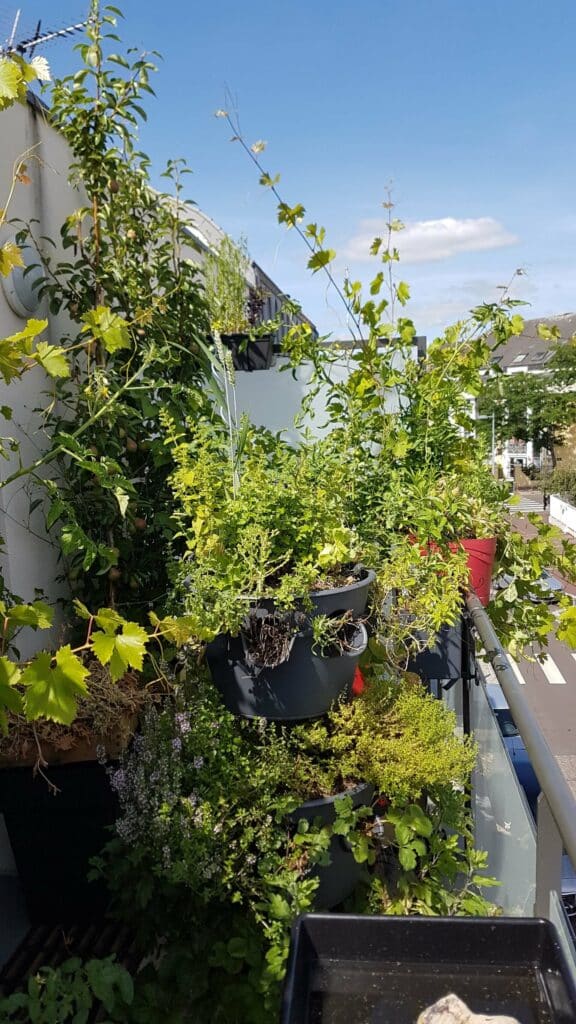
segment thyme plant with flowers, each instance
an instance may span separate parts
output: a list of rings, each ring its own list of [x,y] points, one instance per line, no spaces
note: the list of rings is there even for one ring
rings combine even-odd
[[[149,953],[159,941],[160,968],[179,986],[171,971],[184,960],[187,965],[182,1002],[195,1019],[267,1022],[275,1017],[279,984],[284,974],[290,927],[297,914],[314,908],[323,873],[331,863],[334,839],[345,840],[365,875],[355,894],[360,908],[381,892],[382,872],[374,871],[380,832],[369,806],[354,808],[349,792],[360,782],[369,782],[377,794],[386,794],[384,819],[420,814],[420,835],[429,837],[434,862],[443,850],[446,875],[439,869],[433,877],[431,898],[448,903],[448,880],[457,906],[456,874],[474,862],[478,884],[470,886],[478,896],[477,913],[487,912],[490,906],[479,896],[485,859],[471,848],[459,852],[441,839],[447,826],[462,830],[467,820],[463,787],[474,759],[474,746],[455,737],[453,715],[411,680],[389,675],[381,667],[374,670],[368,690],[351,703],[334,708],[324,719],[290,728],[237,718],[225,710],[211,682],[191,671],[175,706],[152,710],[129,755],[110,774],[121,810],[113,839],[97,867],[110,883],[121,918],[137,920],[144,951]],[[397,863],[404,892],[424,891],[429,864],[420,841],[400,851],[394,839],[386,855]],[[334,820],[298,818],[305,801],[337,794]],[[424,790],[433,798],[434,813],[422,810]],[[415,849],[422,862],[411,859]],[[372,893],[374,878],[381,879]]]

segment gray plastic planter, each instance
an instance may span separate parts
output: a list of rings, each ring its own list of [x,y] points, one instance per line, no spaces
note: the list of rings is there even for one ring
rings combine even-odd
[[[462,677],[462,623],[461,618],[454,626],[445,625],[439,630],[433,647],[422,651],[411,658],[409,664],[409,670],[415,672],[422,678],[426,680],[456,680]]]
[[[331,861],[329,865],[314,868],[313,874],[321,880],[314,899],[315,910],[328,910],[338,905],[351,895],[363,874],[363,866],[357,863],[347,842],[342,836],[332,836],[329,849]],[[320,818],[323,824],[331,824],[335,819],[335,800],[345,796],[351,797],[354,808],[370,805],[374,796],[374,787],[370,784],[365,783],[333,796],[307,801],[289,815],[289,819],[295,824],[303,817],[310,822]]]
[[[319,717],[328,711],[333,702],[350,691],[358,660],[368,644],[365,626],[358,624],[350,651],[336,657],[322,657],[314,653],[311,630],[296,636],[288,659],[275,668],[252,669],[247,665],[241,638],[222,635],[207,647],[207,659],[214,683],[219,690],[228,709],[235,714],[250,718],[259,717],[279,721],[296,721]],[[348,586],[311,594],[313,609],[310,615],[321,614],[330,615],[350,610],[355,616],[361,616],[366,608],[369,588],[376,575],[371,571],[366,571],[366,577]]]

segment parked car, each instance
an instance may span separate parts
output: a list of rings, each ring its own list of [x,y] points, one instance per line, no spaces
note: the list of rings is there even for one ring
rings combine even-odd
[[[540,787],[523,740],[515,723],[512,714],[500,685],[496,683],[491,683],[486,686],[488,700],[495,717],[505,745],[519,782],[523,789],[532,815],[536,822],[537,804]],[[576,945],[576,872],[567,854],[564,852],[562,860],[562,901],[573,935],[573,939]]]
[[[538,581],[538,589],[529,594],[529,599],[536,603],[543,602],[556,602],[564,591],[564,586],[561,581],[557,579],[547,570],[543,570]],[[494,580],[494,584],[495,589],[500,590],[504,589],[511,585],[514,581],[514,576],[510,574],[503,574]]]

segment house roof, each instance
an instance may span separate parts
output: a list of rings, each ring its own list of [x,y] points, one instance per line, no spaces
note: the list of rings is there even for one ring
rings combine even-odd
[[[576,332],[576,313],[568,313],[548,317],[526,320],[522,334],[513,337],[503,346],[497,349],[493,360],[504,370],[527,370],[536,371],[544,368],[555,340],[546,340],[539,337],[538,332],[538,325],[543,324],[549,327],[555,326],[559,328],[561,340],[568,341]]]

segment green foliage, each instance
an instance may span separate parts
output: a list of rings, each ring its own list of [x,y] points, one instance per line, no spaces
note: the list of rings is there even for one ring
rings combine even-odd
[[[150,80],[155,68],[147,57],[114,53],[117,42],[115,9],[106,7],[88,22],[86,42],[79,45],[83,68],[52,85],[50,120],[72,149],[71,182],[87,196],[87,204],[73,212],[61,227],[60,247],[51,249],[37,236],[34,222],[22,226],[17,240],[36,244],[45,274],[38,292],[47,299],[51,314],[67,313],[69,331],[54,348],[18,336],[0,343],[0,372],[14,377],[34,359],[55,379],[44,421],[53,444],[33,467],[23,467],[15,477],[48,462],[56,463],[58,472],[46,484],[49,490],[48,526],[61,537],[65,573],[73,593],[95,607],[109,603],[142,623],[152,602],[166,594],[168,549],[174,532],[167,479],[172,467],[170,453],[161,438],[160,411],[169,411],[180,423],[189,413],[214,415],[203,385],[217,357],[207,347],[208,317],[200,272],[190,257],[190,240],[186,225],[189,202],[183,196],[186,168],[181,161],[170,161],[164,174],[172,194],[151,188],[149,158],[139,149],[138,126],[146,116],[142,101],[152,92]]]
[[[537,448],[543,447],[551,453],[553,465],[556,459],[555,450],[562,441],[564,431],[576,421],[576,393],[567,386],[574,378],[574,370],[566,363],[558,370],[552,360],[546,373],[519,373],[500,375],[488,380],[482,393],[479,408],[483,415],[494,416],[496,436],[499,441],[505,442],[513,438],[526,441],[533,441]]]
[[[488,855],[473,848],[471,822],[465,810],[465,795],[461,794],[460,799],[454,798],[453,804],[458,805],[459,833],[446,834],[441,808],[437,807],[426,814],[419,805],[410,804],[399,810],[391,810],[386,813],[386,822],[393,827],[393,838],[390,844],[398,857],[398,872],[387,889],[378,878],[373,880],[369,906],[373,912],[396,915],[491,916],[498,913],[498,908],[487,900],[480,890],[499,884],[495,879],[482,873],[486,867]]]
[[[36,975],[30,977],[25,991],[17,992],[0,1001],[0,1023],[5,1024],[20,1022],[28,1024],[88,1024],[96,1007],[101,1004],[107,1015],[108,1022],[125,1022],[134,997],[133,982],[129,973],[116,961],[114,955],[103,959],[95,959],[83,962],[78,958],[69,959],[56,969],[49,967],[40,968]]]
[[[205,267],[206,297],[210,312],[211,329],[220,334],[241,334],[246,332],[250,325],[247,308],[248,296],[248,286],[247,279],[250,263],[245,239],[235,243],[226,235],[222,240],[216,252],[207,254]]]
[[[201,637],[208,639],[225,630],[236,634],[250,606],[271,597],[280,609],[292,609],[307,597],[308,592],[353,564],[360,554],[354,532],[347,524],[346,500],[337,475],[327,476],[319,462],[316,446],[303,446],[297,451],[265,432],[250,429],[243,434],[241,448],[230,453],[227,435],[204,424],[193,424],[187,436],[181,432],[177,443],[168,435],[177,469],[171,479],[175,500],[174,516],[188,551],[178,570],[179,592],[187,611],[197,619]]]
[[[419,683],[391,677],[375,662],[363,669],[369,683],[360,696],[333,709],[325,719],[295,728],[295,734],[313,763],[318,763],[327,774],[346,780],[364,780],[373,784],[377,792],[385,795],[394,805],[416,800],[425,792],[437,798],[453,785],[464,785],[474,764],[475,750],[473,744],[455,737],[455,718],[442,703],[427,694]],[[303,764],[294,774],[295,781],[305,769]]]
[[[542,478],[542,484],[547,493],[552,494],[557,494],[562,498],[572,504],[576,504],[576,469],[571,466],[560,465],[556,467],[553,472]]]

